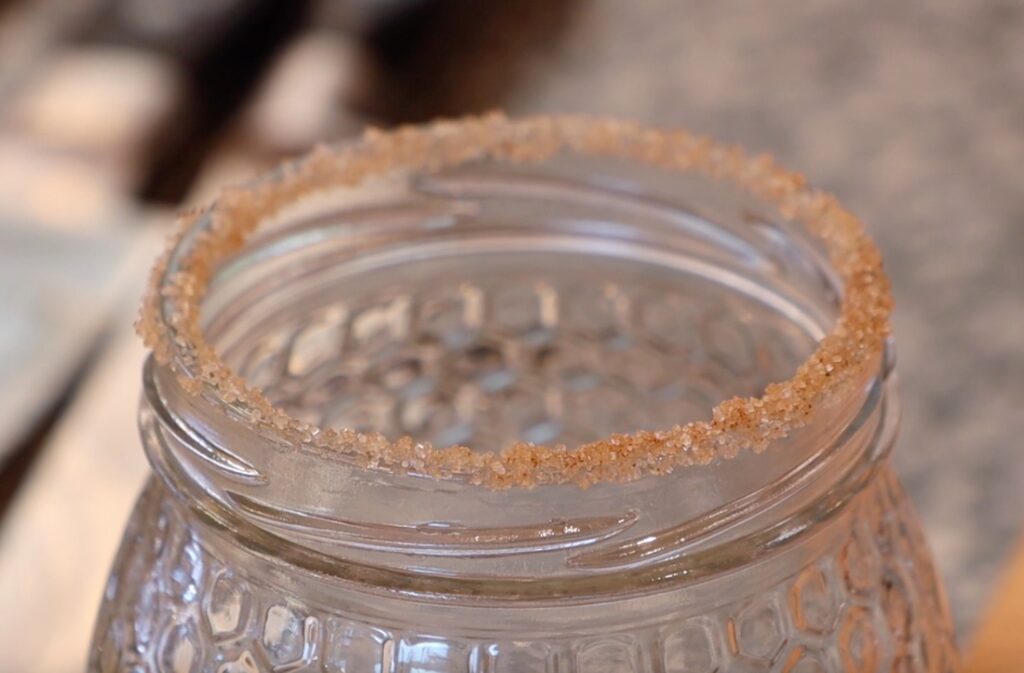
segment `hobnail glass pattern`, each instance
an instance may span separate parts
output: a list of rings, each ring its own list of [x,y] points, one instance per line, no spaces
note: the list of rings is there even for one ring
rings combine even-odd
[[[277,673],[303,671],[329,673],[689,673],[784,671],[788,673],[949,673],[957,669],[944,600],[915,517],[896,478],[885,471],[830,524],[843,532],[836,544],[790,577],[753,595],[737,595],[708,611],[692,604],[654,624],[633,627],[619,622],[600,636],[574,634],[571,625],[545,639],[520,640],[515,633],[503,633],[499,639],[483,640],[433,630],[426,624],[414,632],[368,621],[356,605],[350,610],[298,601],[269,574],[227,564],[218,556],[217,542],[205,539],[184,508],[154,481],[145,491],[129,527],[104,602],[90,670],[103,673],[127,671],[170,673]]]
[[[663,428],[703,417],[725,392],[754,395],[771,381],[786,377],[813,348],[813,340],[773,311],[743,295],[704,285],[679,283],[669,287],[633,279],[613,279],[588,285],[575,278],[531,270],[531,274],[493,273],[491,278],[414,288],[406,284],[368,288],[281,325],[231,355],[239,372],[288,413],[319,425],[413,436],[444,446],[464,442],[481,449],[500,449],[516,440],[573,445],[619,432]]]
[[[425,442],[462,452],[499,450],[517,441],[546,445],[556,457],[566,447],[607,438],[589,458],[623,467],[598,480],[534,482],[527,468],[502,491],[454,469],[434,475],[413,459],[379,463],[374,453],[347,452],[312,432],[286,441],[225,400],[190,394],[165,364],[151,358],[144,374],[141,434],[155,473],[132,516],[103,601],[89,662],[91,673],[600,673],[910,672],[955,673],[956,661],[947,611],[915,517],[887,461],[897,414],[891,361],[884,357],[791,435],[767,445],[703,447],[705,460],[656,476],[630,472],[630,452],[616,450],[616,432],[662,431],[706,417],[727,397],[760,395],[771,382],[790,378],[834,325],[841,292],[820,248],[753,201],[705,181],[645,172],[636,165],[586,160],[521,171],[487,166],[354,188],[308,212],[283,216],[219,269],[203,304],[204,336],[229,367],[299,422],[339,429],[356,444],[379,431],[384,449],[403,434],[414,459]]]

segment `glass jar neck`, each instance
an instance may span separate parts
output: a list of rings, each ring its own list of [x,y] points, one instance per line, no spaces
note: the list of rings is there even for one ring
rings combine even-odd
[[[684,178],[617,162],[575,158],[528,170],[471,166],[430,176],[369,185],[280,218],[218,272],[204,307],[207,335],[228,362],[258,380],[261,350],[288,349],[289,386],[280,385],[282,400],[297,400],[300,413],[327,384],[302,388],[326,363],[315,348],[316,331],[291,327],[294,316],[316,315],[323,325],[345,324],[345,338],[357,340],[366,372],[377,365],[374,334],[401,334],[423,352],[498,349],[506,363],[546,348],[564,359],[599,342],[602,356],[587,362],[608,382],[639,375],[645,358],[627,359],[618,371],[612,360],[624,351],[613,328],[564,344],[558,334],[574,303],[580,279],[597,267],[619,289],[602,293],[614,325],[617,306],[650,337],[651,352],[668,353],[674,346],[663,340],[693,332],[658,323],[698,303],[705,342],[670,361],[683,367],[675,383],[695,395],[671,398],[670,413],[681,413],[686,401],[708,398],[694,418],[710,411],[713,400],[754,393],[802,362],[835,315],[839,290],[832,272],[808,236],[729,188],[692,176]],[[216,530],[257,553],[344,580],[431,594],[467,594],[517,600],[643,591],[654,583],[696,581],[751,562],[810,532],[854,495],[890,446],[896,423],[889,363],[881,355],[875,367],[799,429],[763,450],[620,483],[570,484],[491,490],[457,474],[444,479],[366,465],[354,456],[284,441],[251,424],[244,411],[208,394],[190,395],[166,366],[147,363],[141,421],[146,450],[159,476]],[[466,326],[497,319],[507,289],[524,286],[528,277],[543,285],[534,323],[510,337],[511,323],[466,335]],[[458,325],[429,339],[409,338],[424,322],[433,287],[453,287],[461,293]],[[630,381],[633,405],[659,410],[661,389]],[[686,301],[652,311],[642,308],[682,282]],[[581,374],[587,393],[602,404],[622,385],[594,386]],[[594,406],[577,433],[604,422],[612,407]],[[377,388],[355,388],[352,405],[382,392],[387,380]],[[565,332],[577,336],[595,313],[587,312]],[[753,338],[750,362],[739,364],[732,359]],[[498,307],[473,318],[472,301]],[[515,427],[547,432],[543,421]],[[694,371],[713,383],[699,391]],[[564,410],[557,433],[573,426]],[[394,276],[400,273],[405,291],[394,293]],[[422,307],[415,320],[407,318],[409,306]],[[407,406],[385,417],[403,419]],[[314,344],[305,351],[295,345],[304,339]],[[441,430],[459,432],[454,421]]]
[[[198,415],[187,415],[194,398],[179,390],[180,399],[169,398],[150,361],[141,416],[144,444],[157,475],[180,500],[210,526],[214,537],[322,576],[384,588],[400,587],[423,594],[450,594],[521,600],[643,591],[670,578],[683,584],[700,581],[755,562],[811,535],[856,496],[886,457],[893,444],[898,418],[892,376],[877,376],[868,385],[860,405],[845,424],[805,428],[785,441],[806,457],[783,471],[771,465],[773,448],[749,458],[774,476],[743,495],[720,492],[714,501],[693,502],[692,494],[712,491],[731,480],[720,465],[702,466],[622,484],[600,484],[584,490],[573,484],[493,491],[461,481],[385,473],[356,466],[344,459],[268,446],[258,462],[223,449],[238,442],[260,441],[236,426],[212,433]],[[278,487],[275,472],[298,476],[298,484],[289,479]]]

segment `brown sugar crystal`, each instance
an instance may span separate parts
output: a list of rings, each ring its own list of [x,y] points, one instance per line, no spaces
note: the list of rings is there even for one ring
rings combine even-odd
[[[387,131],[368,130],[360,142],[335,149],[317,148],[310,155],[251,185],[226,189],[208,210],[182,214],[167,251],[154,266],[137,328],[158,361],[172,370],[184,388],[195,395],[203,391],[244,414],[259,429],[273,433],[298,447],[321,452],[340,452],[369,467],[445,477],[459,475],[491,488],[628,480],[734,456],[746,447],[757,451],[805,424],[819,407],[859,377],[884,345],[892,305],[880,254],[858,219],[827,194],[808,187],[801,175],[784,170],[766,156],[748,157],[744,152],[683,131],[651,130],[621,121],[574,117],[540,117],[515,120],[495,114]],[[275,408],[262,393],[228,368],[205,338],[198,319],[206,289],[220,262],[244,246],[249,236],[269,217],[310,194],[357,184],[369,177],[398,172],[429,172],[483,157],[528,164],[565,151],[587,155],[620,158],[673,170],[700,172],[714,179],[727,180],[777,207],[782,216],[801,222],[822,242],[844,287],[838,320],[790,380],[770,384],[760,398],[731,398],[713,408],[711,419],[656,431],[617,434],[575,447],[515,443],[500,452],[480,452],[464,446],[436,448],[408,437],[393,439],[378,433],[316,427]]]

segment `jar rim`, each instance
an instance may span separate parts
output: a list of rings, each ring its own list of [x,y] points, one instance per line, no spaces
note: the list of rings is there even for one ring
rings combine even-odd
[[[779,168],[769,156],[749,156],[740,149],[683,131],[656,130],[613,119],[562,116],[509,119],[499,113],[386,131],[368,130],[360,141],[330,149],[323,147],[251,184],[226,188],[210,207],[181,215],[166,251],[154,267],[136,328],[158,361],[171,369],[185,391],[206,397],[286,444],[341,453],[369,466],[442,478],[456,475],[491,488],[631,480],[736,455],[747,447],[758,451],[808,423],[816,411],[860,380],[887,341],[891,298],[881,256],[859,220],[828,194],[809,187],[801,175]],[[238,251],[266,219],[314,192],[358,185],[367,178],[406,172],[433,172],[482,158],[532,164],[566,151],[582,155],[617,158],[672,170],[697,172],[715,180],[726,180],[775,206],[782,216],[802,223],[822,243],[843,287],[838,318],[815,350],[790,379],[768,385],[760,397],[732,397],[713,407],[711,420],[693,422],[663,430],[617,434],[571,448],[517,442],[500,452],[481,452],[465,446],[435,447],[407,436],[393,440],[380,433],[319,427],[291,416],[229,368],[206,339],[200,323],[200,307],[219,263]]]

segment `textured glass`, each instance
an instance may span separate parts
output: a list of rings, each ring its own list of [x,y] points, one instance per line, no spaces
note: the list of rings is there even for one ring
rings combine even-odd
[[[425,624],[397,629],[378,624],[358,606],[313,605],[299,599],[269,571],[227,562],[216,548],[205,549],[189,530],[196,525],[186,508],[175,502],[158,483],[151,483],[139,503],[113,573],[124,580],[109,591],[97,632],[120,634],[93,654],[94,670],[211,671],[373,671],[460,672],[653,671],[707,673],[714,671],[945,672],[956,670],[950,627],[914,514],[895,478],[886,470],[832,524],[841,531],[822,553],[774,584],[759,586],[754,595],[725,596],[719,605],[684,605],[648,625],[621,624],[613,611],[605,616],[606,631],[590,635],[575,634],[570,623],[561,632],[543,635],[508,632],[489,638],[472,638]],[[196,592],[182,593],[176,577],[195,577]]]
[[[245,417],[186,393],[162,365],[147,363],[140,420],[143,443],[155,470],[132,516],[100,610],[89,667],[90,672],[554,673],[955,672],[957,664],[946,608],[918,523],[888,463],[897,417],[891,353],[883,355],[874,371],[797,432],[760,451],[625,482],[490,490],[455,475],[445,479],[384,471],[341,454],[283,446],[253,430]],[[609,162],[565,161],[533,168],[475,165],[429,177],[407,176],[349,191],[279,220],[220,271],[203,306],[207,337],[229,364],[289,414],[315,424],[496,451],[516,440],[571,446],[621,432],[661,429],[703,418],[724,398],[760,394],[769,383],[789,377],[831,325],[841,291],[814,241],[760,205],[710,181]]]

